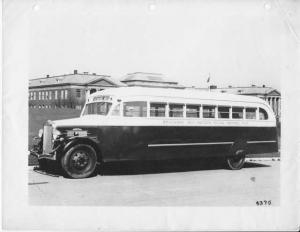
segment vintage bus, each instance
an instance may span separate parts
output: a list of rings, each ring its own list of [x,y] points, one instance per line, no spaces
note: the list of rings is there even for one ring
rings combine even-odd
[[[72,178],[83,178],[88,177],[94,173],[97,165],[103,162],[130,160],[188,159],[200,157],[223,157],[226,165],[233,170],[241,169],[244,165],[246,154],[253,154],[273,152],[278,150],[277,141],[276,120],[271,108],[266,102],[256,97],[245,96],[196,90],[185,90],[139,87],[123,87],[119,88],[109,89],[94,93],[89,96],[79,118],[53,121],[48,121],[39,132],[40,141],[31,152],[37,156],[41,166],[45,166],[48,160],[54,160],[59,163],[65,174]]]

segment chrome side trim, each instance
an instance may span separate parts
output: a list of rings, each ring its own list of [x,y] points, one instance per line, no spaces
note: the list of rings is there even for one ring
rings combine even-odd
[[[246,142],[251,144],[254,143],[275,143],[278,141],[274,140],[269,140],[271,141],[248,141]]]
[[[217,145],[230,145],[234,143],[235,142],[211,142],[207,143],[185,143],[167,144],[148,144],[148,147],[160,147],[177,146],[194,146]],[[248,141],[246,142],[250,144],[257,143],[274,143],[278,141],[272,140],[269,141]]]
[[[199,146],[204,145],[224,145],[233,144],[233,142],[212,142],[208,143],[185,143],[169,144],[148,144],[148,147],[158,147],[175,146],[196,146],[201,145]]]

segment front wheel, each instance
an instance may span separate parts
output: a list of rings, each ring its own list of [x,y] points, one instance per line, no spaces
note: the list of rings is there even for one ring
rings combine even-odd
[[[237,149],[232,156],[226,158],[226,162],[228,166],[229,169],[233,170],[237,170],[241,169],[244,165],[245,161],[245,150],[241,149]]]
[[[97,156],[95,151],[93,147],[89,145],[85,144],[78,144],[73,147],[67,151],[63,157],[61,159],[61,164],[62,168],[67,176],[75,179],[86,178],[90,176],[95,172],[97,161]]]

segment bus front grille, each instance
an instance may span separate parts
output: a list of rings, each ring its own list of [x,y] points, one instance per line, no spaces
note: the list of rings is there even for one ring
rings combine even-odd
[[[50,125],[46,125],[44,126],[43,135],[43,154],[45,155],[49,155],[49,154],[52,150],[53,149],[52,134],[52,126]]]

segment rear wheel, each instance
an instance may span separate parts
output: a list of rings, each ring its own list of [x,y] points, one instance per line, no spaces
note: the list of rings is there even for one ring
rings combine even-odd
[[[80,178],[86,178],[90,176],[95,172],[97,161],[97,157],[96,152],[92,146],[85,144],[78,144],[73,147],[66,152],[65,154],[61,159],[61,164],[62,168],[67,176],[71,178],[79,179]]]
[[[234,170],[238,170],[242,168],[244,166],[246,153],[246,145],[236,144],[234,144],[231,150],[230,154],[231,155],[226,158],[226,162],[229,169]]]

